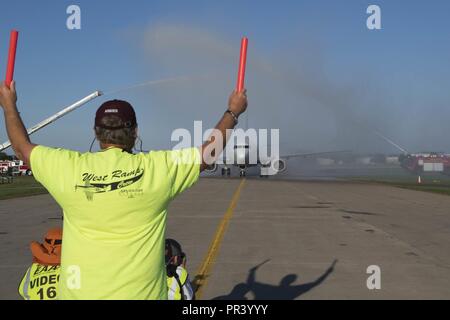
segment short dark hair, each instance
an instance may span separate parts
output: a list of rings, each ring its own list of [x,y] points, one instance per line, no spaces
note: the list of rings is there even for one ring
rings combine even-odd
[[[136,136],[136,126],[129,127],[117,129],[107,129],[95,126],[95,131],[97,138],[101,143],[108,144],[113,144],[123,146],[128,149],[132,149],[135,144]],[[101,125],[108,127],[120,127],[124,126],[123,121],[120,117],[113,115],[104,116],[100,121]]]

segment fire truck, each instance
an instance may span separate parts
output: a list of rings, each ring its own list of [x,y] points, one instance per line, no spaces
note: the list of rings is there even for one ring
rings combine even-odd
[[[442,153],[431,152],[429,153],[422,153],[402,155],[399,157],[399,161],[402,167],[411,172],[417,174],[421,173],[434,172],[450,175],[450,155]]]
[[[3,160],[5,161],[0,161],[0,174],[18,175],[22,175],[31,176],[32,174],[32,170],[20,160]]]

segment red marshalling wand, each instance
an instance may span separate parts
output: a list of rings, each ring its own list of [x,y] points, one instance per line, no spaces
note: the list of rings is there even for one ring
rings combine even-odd
[[[245,85],[245,78],[246,64],[247,56],[248,38],[244,37],[241,42],[240,59],[239,66],[237,83],[237,87],[236,88],[237,92],[241,92],[244,89]]]
[[[9,87],[13,79],[15,62],[16,53],[18,36],[18,31],[14,30],[12,30],[10,36],[10,42],[8,58],[7,70],[6,72],[5,85]]]

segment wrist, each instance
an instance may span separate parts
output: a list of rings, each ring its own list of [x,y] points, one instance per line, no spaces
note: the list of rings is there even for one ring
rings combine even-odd
[[[13,108],[9,109],[4,109],[4,118],[6,119],[10,119],[20,117],[20,114],[17,109]]]
[[[242,114],[242,111],[238,110],[235,109],[237,108],[229,107],[228,106],[228,110],[230,110],[232,112],[238,117]]]
[[[5,113],[7,113],[12,111],[16,111],[17,109],[16,103],[12,102],[14,103],[7,103],[3,105],[4,114]]]
[[[232,117],[235,123],[236,126],[238,124],[238,120],[239,114],[236,114],[233,110],[229,109],[228,108],[226,112],[225,110],[225,114],[227,114],[231,117]]]

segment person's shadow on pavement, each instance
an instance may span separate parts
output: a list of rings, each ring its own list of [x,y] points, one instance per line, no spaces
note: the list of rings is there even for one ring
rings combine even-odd
[[[255,300],[293,300],[317,286],[321,284],[334,270],[337,260],[334,260],[328,269],[318,278],[314,281],[299,285],[292,285],[297,279],[297,275],[293,274],[287,275],[280,280],[280,284],[277,286],[263,283],[256,281],[256,271],[264,264],[270,260],[267,260],[262,263],[250,269],[246,283],[240,283],[236,285],[228,295],[220,296],[213,299],[214,300],[248,300],[246,294],[250,292],[254,294]]]

